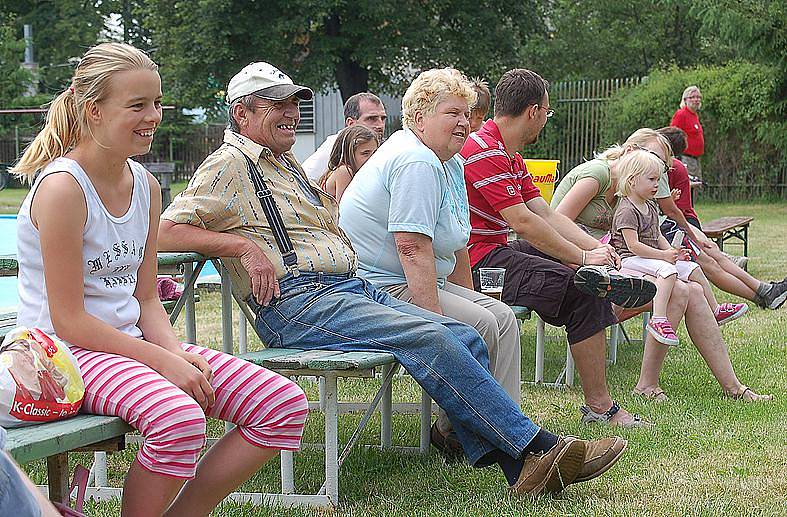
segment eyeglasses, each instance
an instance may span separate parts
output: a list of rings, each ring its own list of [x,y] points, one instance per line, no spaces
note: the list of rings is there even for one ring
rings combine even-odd
[[[684,99],[691,100],[702,100],[702,96],[689,96]]]
[[[555,113],[554,109],[547,107],[540,106],[539,104],[533,104],[539,109],[544,109],[545,111],[546,118],[551,118],[554,114]]]
[[[635,149],[645,151],[649,153],[658,158],[661,163],[663,164],[664,168],[662,173],[667,173],[671,168],[664,160],[659,154],[645,147],[638,144],[629,144]]]

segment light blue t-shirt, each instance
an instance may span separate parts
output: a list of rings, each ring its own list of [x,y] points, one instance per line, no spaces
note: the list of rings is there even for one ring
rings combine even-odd
[[[469,210],[461,157],[457,154],[444,163],[409,130],[405,129],[396,132],[378,149],[356,174],[341,198],[339,224],[351,241],[359,260],[358,274],[378,286],[406,283],[406,279],[397,253],[393,232],[408,232],[424,234],[431,238],[435,256],[438,286],[443,287],[447,276],[453,272],[456,262],[454,252],[466,246],[470,233]]]

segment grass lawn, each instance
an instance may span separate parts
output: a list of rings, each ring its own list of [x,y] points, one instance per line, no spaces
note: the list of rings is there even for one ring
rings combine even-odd
[[[750,313],[722,330],[741,381],[760,391],[775,394],[775,402],[753,406],[722,398],[721,390],[680,326],[681,346],[671,350],[662,375],[662,385],[671,399],[660,406],[629,395],[637,379],[642,350],[640,345],[619,347],[618,363],[608,369],[611,394],[625,406],[657,424],[652,430],[619,430],[583,426],[579,421],[580,389],[557,389],[527,385],[523,387],[524,412],[551,430],[591,438],[617,433],[629,439],[629,451],[613,469],[598,479],[570,487],[560,497],[525,498],[509,496],[502,473],[496,468],[477,470],[463,464],[445,465],[436,452],[424,457],[361,449],[351,454],[340,474],[342,501],[335,514],[367,517],[397,515],[577,515],[708,515],[787,515],[787,306],[772,312],[750,306]],[[755,217],[750,233],[750,272],[761,279],[780,279],[787,273],[787,204],[699,204],[700,219],[708,220],[725,215],[751,215]],[[198,337],[202,344],[221,349],[219,293],[203,293],[198,308]],[[322,483],[323,454],[314,449],[296,455],[296,488],[302,492],[315,492]],[[294,509],[258,508],[225,504],[215,511],[216,516],[321,515],[332,512]],[[565,346],[560,329],[547,329],[556,340],[547,345],[546,378],[555,378],[563,366]],[[278,491],[278,462],[274,460],[240,488],[244,491]],[[418,442],[418,416],[397,415],[393,423],[394,443],[412,445]],[[110,484],[119,487],[136,451],[135,445],[109,457]],[[535,324],[527,322],[523,334],[523,378],[532,378],[534,368]],[[372,397],[375,383],[344,381],[340,386],[343,400],[366,400]],[[395,379],[395,400],[419,401],[418,391],[409,376]],[[323,416],[314,411],[307,422],[306,441],[319,441],[323,431]],[[89,515],[119,515],[119,503],[90,503],[86,509]],[[347,441],[361,415],[344,415],[340,420],[340,440]],[[45,464],[39,461],[26,466],[35,482],[45,483]],[[365,443],[374,443],[379,433],[374,420],[361,439]],[[638,319],[627,324],[629,336],[639,336]],[[91,455],[73,454],[74,460],[89,466]],[[311,398],[316,396],[316,385],[301,381]],[[222,425],[211,421],[211,434],[218,435]],[[0,193],[0,203],[11,203],[7,190]],[[732,296],[717,292],[721,301],[732,301]],[[182,322],[177,331],[184,336]]]

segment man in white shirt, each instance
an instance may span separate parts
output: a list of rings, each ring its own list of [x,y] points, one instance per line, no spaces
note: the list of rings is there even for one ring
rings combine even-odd
[[[382,101],[374,94],[367,92],[363,92],[351,96],[344,104],[345,127],[360,124],[374,131],[378,137],[382,142],[387,115]],[[308,177],[315,182],[325,173],[333,146],[338,133],[327,137],[321,146],[308,158],[303,162],[302,166]]]

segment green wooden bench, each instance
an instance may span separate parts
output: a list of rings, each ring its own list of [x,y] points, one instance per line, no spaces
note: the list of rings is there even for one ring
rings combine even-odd
[[[380,445],[383,449],[392,447],[392,380],[401,367],[394,356],[388,353],[347,352],[324,350],[301,350],[293,348],[266,348],[255,352],[241,353],[239,357],[288,377],[297,376],[317,377],[320,382],[320,395],[319,406],[325,416],[325,480],[320,490],[314,495],[295,494],[292,453],[285,451],[281,452],[281,467],[282,495],[262,494],[236,494],[247,498],[234,500],[267,501],[276,501],[286,504],[302,504],[316,506],[336,506],[339,502],[339,470],[360,437],[368,422],[379,406],[381,415]],[[381,387],[366,408],[363,417],[340,454],[338,439],[338,416],[340,412],[337,382],[339,378],[365,378],[374,379],[379,375],[381,379]],[[419,453],[427,453],[430,446],[429,434],[431,422],[432,402],[427,393],[421,389]],[[242,311],[241,320],[254,321],[255,317],[247,305],[236,297],[235,301]],[[222,283],[223,294],[229,298],[228,288]],[[216,264],[218,270],[223,272],[221,264]]]
[[[574,377],[574,367],[573,358],[567,345],[566,364],[554,383],[544,383],[544,364],[546,336],[546,331],[545,322],[533,311],[529,308],[520,306],[511,306],[512,311],[520,322],[529,320],[535,315],[536,323],[535,373],[533,382],[537,384],[546,384],[552,386],[562,386],[565,379],[565,386],[573,387]]]
[[[7,452],[20,463],[46,458],[49,496],[52,501],[63,502],[68,500],[68,453],[74,451],[97,451],[94,467],[95,485],[89,489],[88,496],[99,498],[116,497],[121,491],[106,486],[106,452],[122,450],[125,445],[125,434],[134,430],[120,418],[94,415],[78,415],[69,419],[8,430]],[[166,253],[159,255],[159,270],[164,274],[186,274],[187,289],[192,287],[206,258],[196,254]],[[187,334],[190,320],[193,328],[193,305],[200,297],[183,296],[180,300],[162,302],[173,322],[184,305],[187,313]],[[0,312],[0,341],[16,326],[16,311]],[[18,263],[14,255],[0,256],[0,276],[16,276],[18,272]],[[199,265],[194,269],[192,262]]]
[[[26,427],[7,429],[6,451],[20,464],[43,458],[47,460],[48,491],[50,500],[56,502],[69,502],[69,477],[68,456],[69,452],[82,451],[95,451],[112,452],[122,450],[125,446],[125,434],[133,430],[127,423],[117,417],[90,415],[78,415],[68,419]]]

